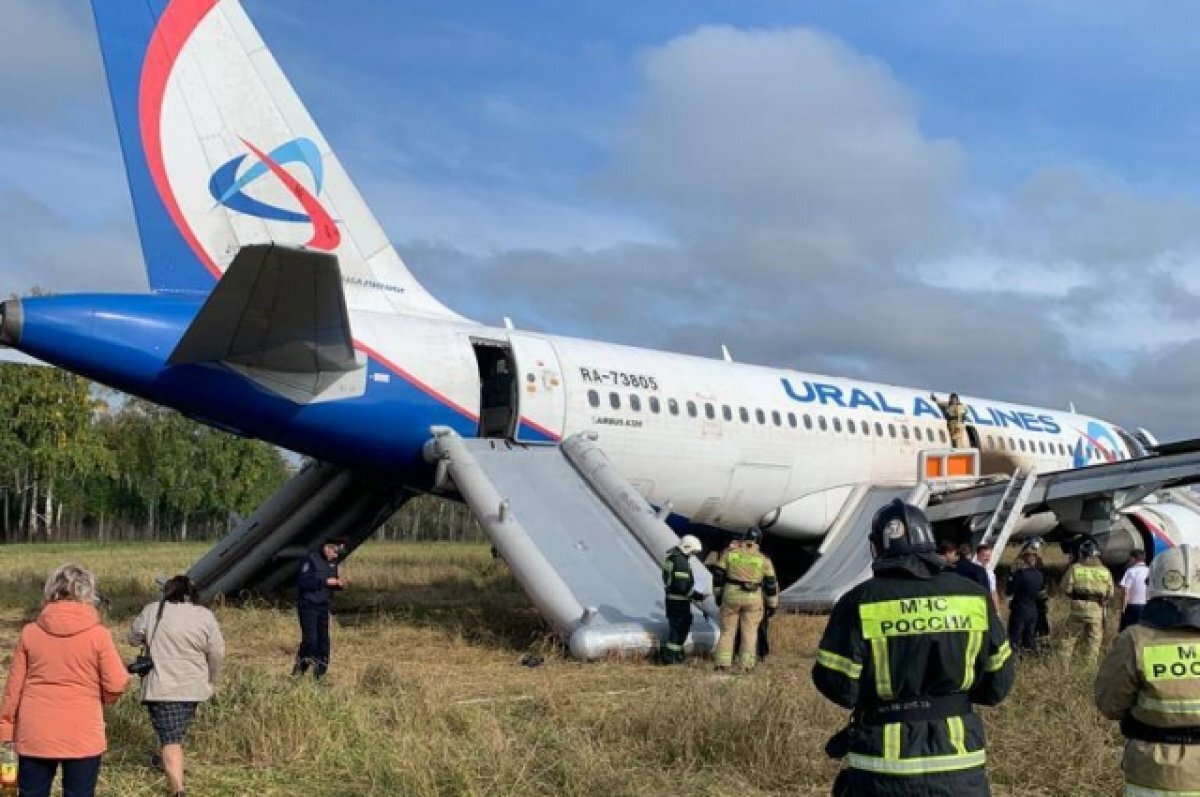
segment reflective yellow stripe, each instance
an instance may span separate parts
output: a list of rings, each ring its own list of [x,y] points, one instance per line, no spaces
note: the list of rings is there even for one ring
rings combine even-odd
[[[883,729],[883,758],[890,760],[899,760],[900,757],[901,727],[899,723],[886,723]]]
[[[1147,646],[1143,650],[1143,672],[1147,680],[1153,681],[1168,680],[1200,679],[1200,643],[1174,643]]]
[[[676,571],[673,576],[674,579],[686,579],[691,578],[692,575],[690,571],[686,571],[682,572]]]
[[[987,763],[984,749],[960,755],[955,755],[909,758],[893,760],[854,753],[849,753],[848,762],[850,768],[883,774],[906,775],[918,775],[961,770],[983,766]]]
[[[950,741],[956,752],[960,755],[965,755],[967,751],[965,747],[965,730],[963,721],[961,717],[955,716],[947,718],[947,724]]]
[[[869,640],[880,638],[926,634],[985,631],[988,626],[988,614],[986,600],[982,597],[970,596],[930,596],[862,604],[859,608],[863,637]]]
[[[888,639],[880,637],[871,640],[873,666],[875,671],[875,682],[877,695],[884,699],[891,699],[893,695],[890,673],[890,666],[888,644]]]
[[[818,664],[827,668],[844,674],[853,679],[857,679],[861,676],[862,666],[849,659],[827,650],[818,649],[816,660]]]
[[[1128,783],[1126,783],[1124,793],[1125,797],[1200,797],[1200,791],[1194,790],[1181,791],[1153,789]]]
[[[982,631],[970,633],[965,658],[964,674],[961,689],[964,691],[969,691],[975,679],[975,665],[984,642],[985,633]]]
[[[1005,663],[1011,657],[1012,653],[1011,647],[1009,641],[1005,640],[1000,647],[997,652],[988,658],[985,667],[985,672],[995,672],[1002,668]]]
[[[1169,714],[1192,715],[1200,716],[1200,700],[1170,700],[1160,700],[1143,695],[1139,695],[1138,706],[1147,710]]]

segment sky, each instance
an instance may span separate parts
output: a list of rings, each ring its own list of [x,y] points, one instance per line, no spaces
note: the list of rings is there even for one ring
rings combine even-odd
[[[572,335],[716,357],[726,344],[736,360],[1084,411],[1173,440],[1200,436],[1191,402],[1200,392],[1200,91],[1199,5],[1086,0],[904,3],[676,0],[551,2],[320,0],[242,0],[414,275],[448,306],[479,321]],[[144,291],[146,282],[87,0],[0,0],[0,223],[7,245],[0,263],[0,292]]]

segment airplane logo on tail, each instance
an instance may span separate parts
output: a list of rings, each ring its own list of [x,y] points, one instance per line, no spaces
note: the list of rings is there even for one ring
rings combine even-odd
[[[210,178],[209,191],[218,204],[231,210],[267,220],[298,223],[312,223],[313,235],[307,246],[324,251],[334,251],[340,243],[341,235],[335,222],[316,197],[322,192],[324,173],[322,158],[317,145],[308,138],[297,138],[279,145],[267,154],[247,140],[241,139],[257,161],[238,175],[249,155],[239,155],[219,167]],[[246,194],[245,189],[269,173],[279,180],[297,200],[304,212],[295,211],[262,202]],[[288,164],[302,164],[308,168],[315,191],[311,191],[283,167]]]

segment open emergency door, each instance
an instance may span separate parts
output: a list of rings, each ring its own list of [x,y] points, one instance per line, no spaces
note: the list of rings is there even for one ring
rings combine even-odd
[[[564,431],[566,405],[565,383],[557,355],[550,341],[541,337],[512,332],[509,337],[516,368],[516,400],[518,417],[513,436],[515,440],[528,443],[558,443]]]

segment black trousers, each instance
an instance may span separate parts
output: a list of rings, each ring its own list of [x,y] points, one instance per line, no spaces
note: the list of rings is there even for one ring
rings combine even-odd
[[[666,611],[669,627],[666,642],[661,649],[661,660],[665,663],[673,663],[682,662],[684,658],[684,647],[692,625],[691,603],[687,600],[675,600],[667,599],[666,604]]]
[[[78,759],[47,759],[19,756],[18,786],[21,797],[49,797],[57,770],[61,766],[63,774],[62,783],[64,797],[93,797],[101,767],[101,756]]]
[[[1120,620],[1119,630],[1122,631],[1131,625],[1135,625],[1140,621],[1145,605],[1143,604],[1131,604],[1123,610]]]
[[[1039,617],[1037,603],[1026,603],[1014,601],[1011,605],[1010,615],[1008,625],[1008,633],[1011,646],[1014,650],[1023,651],[1036,651],[1037,630]]]
[[[298,606],[299,619],[301,631],[301,642],[293,672],[294,675],[304,674],[311,666],[317,679],[324,677],[328,668],[331,649],[329,630],[330,620],[330,607],[326,605],[312,605],[301,602]]]

